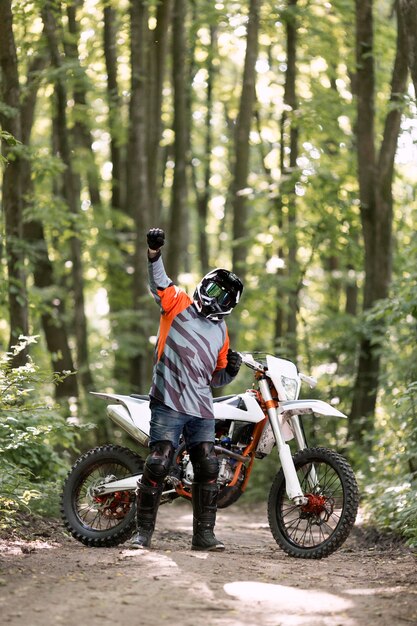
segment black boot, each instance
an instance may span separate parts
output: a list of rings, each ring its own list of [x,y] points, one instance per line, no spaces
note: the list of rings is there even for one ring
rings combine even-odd
[[[217,540],[214,534],[214,529],[216,518],[217,505],[218,487],[216,483],[192,483],[192,490],[193,516],[193,529],[192,550],[209,551],[222,551],[226,548],[221,541]]]
[[[162,486],[152,486],[145,483],[139,482],[137,492],[137,531],[130,540],[129,547],[134,549],[149,548],[151,544],[151,540],[155,525],[156,518],[162,491]]]

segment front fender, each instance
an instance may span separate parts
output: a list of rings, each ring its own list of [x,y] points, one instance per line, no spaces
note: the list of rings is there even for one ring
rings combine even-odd
[[[294,415],[311,414],[316,414],[324,416],[332,416],[346,418],[348,417],[346,415],[331,405],[323,401],[314,399],[308,399],[304,400],[299,400],[280,402],[278,410],[282,414],[284,418],[288,418]]]

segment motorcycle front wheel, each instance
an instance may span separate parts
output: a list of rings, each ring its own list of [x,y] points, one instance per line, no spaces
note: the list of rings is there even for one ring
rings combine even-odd
[[[127,448],[113,445],[104,445],[91,450],[80,457],[70,471],[64,484],[61,500],[61,515],[66,527],[73,537],[85,545],[92,547],[108,547],[117,545],[125,541],[134,532],[136,511],[135,500],[135,492],[131,490],[119,491],[111,494],[97,495],[95,488],[106,481],[123,479],[133,475],[142,474],[144,462],[139,456]]]
[[[320,559],[328,556],[338,549],[347,538],[355,522],[359,501],[358,489],[352,469],[348,463],[340,454],[325,448],[307,448],[295,454],[293,459],[302,490],[307,499],[307,504],[300,506],[295,505],[286,494],[284,473],[281,469],[276,476],[271,487],[268,503],[268,518],[271,531],[278,545],[290,556],[309,559]]]

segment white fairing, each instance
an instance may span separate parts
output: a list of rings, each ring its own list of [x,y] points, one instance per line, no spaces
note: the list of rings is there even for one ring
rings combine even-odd
[[[105,399],[122,405],[122,407],[113,407],[117,412],[119,418],[132,423],[139,430],[149,437],[151,413],[148,400],[137,399],[130,396],[92,392],[92,394]],[[123,406],[125,410],[126,408],[126,414],[122,409]],[[108,410],[112,408],[110,404]]]
[[[333,416],[347,418],[347,416],[331,405],[321,400],[307,399],[305,400],[300,400],[280,402],[279,407],[281,413],[290,412],[293,414],[305,414],[312,413],[325,416]]]
[[[257,423],[264,419],[265,416],[257,401],[254,393],[246,392],[223,401],[214,403],[214,414],[215,418],[224,420],[228,419],[232,420]],[[233,405],[239,399],[243,400],[247,410],[240,409]]]
[[[301,383],[299,377],[296,365],[288,360],[279,358],[269,355],[266,356],[268,373],[278,393],[278,398],[288,398],[282,383],[282,377],[292,379],[297,382],[297,390],[296,397],[298,397]]]

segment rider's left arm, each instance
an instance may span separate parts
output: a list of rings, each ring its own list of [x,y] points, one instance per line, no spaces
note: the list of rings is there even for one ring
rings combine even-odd
[[[226,328],[226,335],[224,343],[219,353],[216,368],[213,374],[211,385],[213,387],[221,387],[231,382],[235,378],[226,371],[227,363],[227,355],[230,345],[228,333]]]

